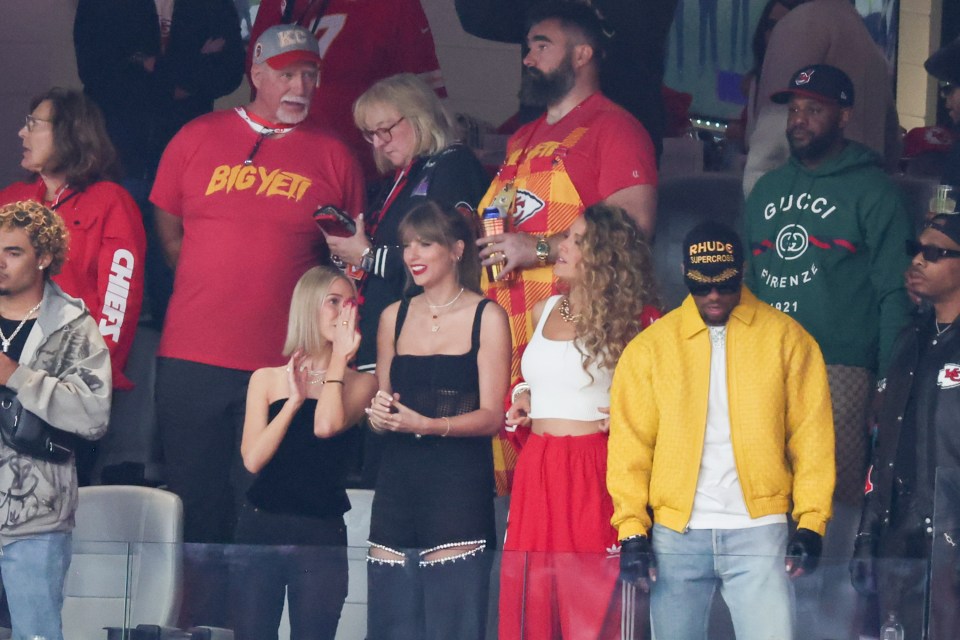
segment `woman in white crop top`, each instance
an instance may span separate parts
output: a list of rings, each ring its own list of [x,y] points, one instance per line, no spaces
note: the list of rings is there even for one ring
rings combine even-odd
[[[501,575],[499,638],[554,637],[552,630],[560,630],[560,637],[619,637],[620,614],[610,604],[618,573],[617,557],[607,557],[616,546],[617,535],[610,523],[613,507],[605,486],[609,391],[616,362],[628,342],[658,315],[650,249],[634,221],[620,208],[599,204],[589,208],[571,226],[559,247],[554,273],[565,293],[535,304],[533,318],[536,328],[520,363],[525,382],[515,388],[507,419],[508,427],[528,434],[516,465]]]

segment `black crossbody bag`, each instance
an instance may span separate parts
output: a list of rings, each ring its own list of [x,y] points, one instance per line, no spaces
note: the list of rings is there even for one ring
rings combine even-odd
[[[9,447],[17,452],[37,459],[55,463],[63,463],[68,461],[74,452],[77,436],[53,427],[33,413],[25,409],[19,400],[15,391],[5,386],[0,386],[0,439]]]

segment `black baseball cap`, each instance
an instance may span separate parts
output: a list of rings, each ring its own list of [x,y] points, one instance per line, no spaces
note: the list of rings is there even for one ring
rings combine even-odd
[[[938,214],[925,223],[924,229],[930,228],[940,232],[946,236],[955,243],[960,245],[960,214],[953,213],[951,214]]]
[[[835,103],[842,107],[852,107],[854,103],[854,89],[853,84],[849,76],[839,68],[824,64],[817,64],[803,67],[793,74],[787,89],[775,93],[770,96],[771,101],[780,104],[785,104],[795,95]]]
[[[923,64],[928,73],[938,79],[952,85],[960,85],[960,36],[936,52]]]
[[[737,233],[727,225],[713,221],[707,221],[696,226],[685,237],[682,245],[684,254],[683,261],[685,283],[691,292],[708,291],[713,287],[733,291],[739,289],[743,275],[744,253],[741,241]]]

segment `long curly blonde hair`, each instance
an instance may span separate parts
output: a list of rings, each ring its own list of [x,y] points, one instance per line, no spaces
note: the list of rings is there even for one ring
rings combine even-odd
[[[583,215],[587,227],[580,242],[582,279],[574,285],[581,290],[582,309],[576,322],[577,346],[585,356],[583,365],[586,372],[595,361],[598,366],[613,370],[625,346],[642,330],[641,319],[643,308],[648,305],[659,309],[660,303],[655,280],[650,246],[634,220],[621,208],[600,203],[587,208]]]

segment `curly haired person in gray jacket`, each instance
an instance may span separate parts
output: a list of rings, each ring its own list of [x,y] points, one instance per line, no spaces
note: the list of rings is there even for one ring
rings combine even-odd
[[[35,202],[25,201],[0,207],[0,384],[14,390],[23,408],[52,426],[90,441],[104,436],[109,418],[112,385],[109,353],[96,324],[81,300],[68,296],[49,278],[60,270],[65,259],[68,235],[63,221],[54,212]],[[41,636],[49,640],[62,640],[61,614],[64,581],[71,557],[71,533],[78,501],[77,476],[73,457],[60,464],[21,454],[0,441],[0,571],[7,594],[15,638]]]

